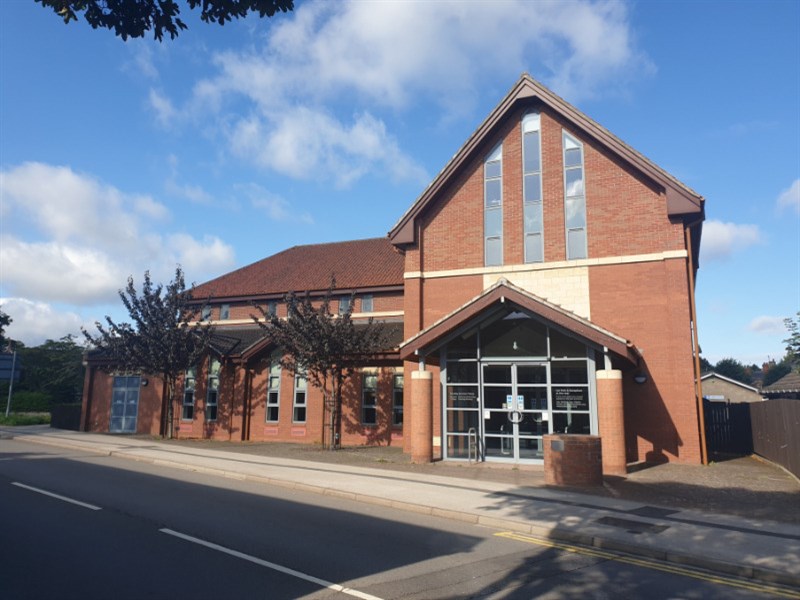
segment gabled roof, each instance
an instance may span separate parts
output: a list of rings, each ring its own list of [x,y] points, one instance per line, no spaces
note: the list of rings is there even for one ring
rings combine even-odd
[[[762,389],[762,393],[796,393],[800,392],[800,373],[793,369],[792,371],[772,384]]]
[[[701,381],[713,378],[719,379],[742,388],[759,394],[759,390],[755,387],[748,385],[736,380],[725,376],[715,372],[711,371],[701,376]]]
[[[438,194],[458,171],[479,151],[486,137],[490,135],[504,118],[521,103],[536,99],[572,123],[584,132],[664,188],[668,214],[673,215],[693,214],[702,215],[704,201],[702,197],[634,149],[623,142],[609,131],[528,75],[524,73],[506,96],[496,107],[389,232],[388,236],[395,245],[414,243],[414,220]]]
[[[207,298],[220,299],[239,299],[243,300],[273,297],[278,298],[291,291],[302,293],[306,292],[325,291],[330,287],[332,275],[336,280],[336,289],[344,292],[372,288],[402,288],[403,280],[404,258],[385,237],[361,240],[296,246],[202,284],[193,289],[194,300],[202,301]]]
[[[516,286],[504,279],[499,281],[468,302],[401,344],[400,349],[401,358],[406,359],[419,350],[433,346],[452,332],[474,320],[478,315],[494,306],[505,304],[514,305],[601,347],[605,348],[634,365],[638,364],[640,354],[633,344],[621,337],[561,307]]]

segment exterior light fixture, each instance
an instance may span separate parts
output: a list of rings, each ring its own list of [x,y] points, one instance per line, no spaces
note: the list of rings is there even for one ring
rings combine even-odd
[[[141,381],[141,386],[144,387],[148,385],[148,380],[143,378]]]
[[[634,376],[633,378],[634,382],[640,385],[645,383],[647,381],[647,377],[644,373],[640,372],[637,372]]]

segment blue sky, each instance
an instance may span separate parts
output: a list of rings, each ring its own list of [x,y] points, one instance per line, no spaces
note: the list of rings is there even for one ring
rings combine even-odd
[[[188,29],[174,41],[128,40],[78,22],[68,26],[32,0],[5,0],[0,7],[0,305],[14,320],[7,334],[30,345],[75,332],[107,314],[123,319],[117,293],[131,273],[138,282],[147,268],[160,282],[169,280],[178,262],[197,284],[296,244],[383,236],[524,71],[532,75],[708,199],[698,284],[699,333],[703,355],[713,362],[729,355],[749,364],[783,356],[784,319],[800,310],[800,1],[743,2],[336,2],[299,2],[294,13],[270,19],[250,18],[221,27],[202,24],[181,2]]]

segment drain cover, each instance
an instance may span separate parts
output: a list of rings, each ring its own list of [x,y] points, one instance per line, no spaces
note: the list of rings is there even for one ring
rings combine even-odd
[[[676,513],[680,511],[650,506],[644,506],[639,508],[627,511],[625,511],[629,514],[645,517],[654,518],[662,518]]]
[[[654,525],[649,523],[613,517],[602,517],[595,522],[602,524],[623,529],[633,534],[648,533],[659,533],[667,529],[669,526],[659,525]]]

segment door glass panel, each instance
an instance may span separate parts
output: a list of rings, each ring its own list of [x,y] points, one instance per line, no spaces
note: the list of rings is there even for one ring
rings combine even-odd
[[[447,454],[449,458],[456,458],[465,459],[469,458],[468,451],[468,437],[465,435],[447,435]]]
[[[588,378],[587,361],[581,360],[579,361],[554,361],[551,365],[551,380],[553,384],[574,383],[588,383]]]
[[[521,437],[519,441],[519,459],[543,459],[543,447],[541,438],[527,438]]]
[[[485,456],[488,458],[501,458],[506,459],[513,458],[513,438],[510,436],[486,436],[484,440],[485,448]]]
[[[467,433],[470,428],[478,429],[479,423],[478,418],[479,412],[475,410],[447,410],[447,431],[455,433]]]
[[[552,390],[553,402],[553,410],[562,411],[566,410],[589,411],[589,406],[588,387],[553,386]]]
[[[536,410],[547,410],[548,404],[547,387],[528,387],[522,386],[517,389],[518,395],[523,396],[524,402],[523,410],[527,411]]]
[[[478,383],[477,362],[459,362],[449,361],[447,364],[447,383]]]
[[[477,330],[475,330],[461,335],[455,338],[448,343],[447,350],[447,356],[450,358],[476,358],[477,354]]]
[[[549,433],[549,423],[546,419],[546,414],[539,412],[522,414],[522,419],[519,425],[519,435],[538,436]]]
[[[484,408],[488,410],[490,409],[499,410],[506,410],[507,395],[511,395],[512,390],[510,386],[509,387],[503,386],[493,387],[485,386],[483,392]]]
[[[512,313],[503,319],[495,322],[482,331],[481,339],[482,343],[482,356],[489,357],[509,357],[514,356],[537,357],[543,357],[547,355],[547,334],[546,327],[537,321],[529,318],[521,313]]]
[[[489,419],[484,419],[484,423],[485,433],[490,434],[506,434],[510,435],[513,431],[513,427],[508,418],[508,411],[489,411]]]
[[[484,383],[511,383],[511,367],[507,365],[485,365],[483,373],[484,379]]]
[[[586,357],[586,346],[580,341],[564,334],[552,328],[550,330],[550,342],[551,356],[555,358],[582,358]]]
[[[517,383],[522,384],[547,384],[547,373],[546,366],[542,365],[517,365]]]
[[[447,408],[463,408],[478,409],[478,386],[447,386]]]
[[[553,433],[583,434],[590,434],[590,417],[588,413],[553,413]]]

